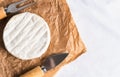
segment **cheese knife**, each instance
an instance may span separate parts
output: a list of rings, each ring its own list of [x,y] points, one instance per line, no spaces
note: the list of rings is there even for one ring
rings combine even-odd
[[[68,53],[63,53],[59,54],[54,54],[47,57],[43,62],[41,66],[38,66],[30,71],[20,76],[21,77],[43,77],[45,73],[46,72],[54,68],[58,65],[67,57]]]

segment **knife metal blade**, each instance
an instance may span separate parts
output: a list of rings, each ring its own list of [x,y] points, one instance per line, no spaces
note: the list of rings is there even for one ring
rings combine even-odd
[[[55,67],[61,63],[68,55],[68,53],[62,53],[60,54],[55,54],[51,55],[44,60],[41,66],[42,70],[45,72]]]

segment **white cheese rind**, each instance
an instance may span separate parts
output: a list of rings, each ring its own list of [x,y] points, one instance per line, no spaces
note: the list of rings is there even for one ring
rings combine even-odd
[[[26,60],[31,59],[37,58],[41,56],[41,55],[45,53],[50,43],[50,31],[48,25],[43,18],[35,14],[27,12],[26,12],[24,13],[23,13],[13,16],[9,21],[6,26],[4,30],[3,37],[4,43],[7,50],[14,56],[20,59]]]

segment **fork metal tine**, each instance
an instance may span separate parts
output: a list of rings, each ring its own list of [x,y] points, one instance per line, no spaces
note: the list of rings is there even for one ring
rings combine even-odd
[[[34,2],[32,3],[30,3],[26,5],[22,6],[18,8],[17,7],[17,11],[19,11],[28,7],[36,3]]]
[[[16,6],[18,5],[27,1],[28,0],[21,0],[18,2],[12,4]]]

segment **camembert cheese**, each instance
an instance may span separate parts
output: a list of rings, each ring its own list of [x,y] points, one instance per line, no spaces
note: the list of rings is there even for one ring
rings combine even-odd
[[[50,30],[48,26],[48,25],[43,18],[35,14],[27,12],[23,13],[13,16],[9,21],[6,26],[4,30],[3,37],[4,42],[5,46],[8,51],[9,52],[14,56],[20,59],[26,60],[31,59],[37,58],[41,56],[41,55],[45,53],[50,43]]]

